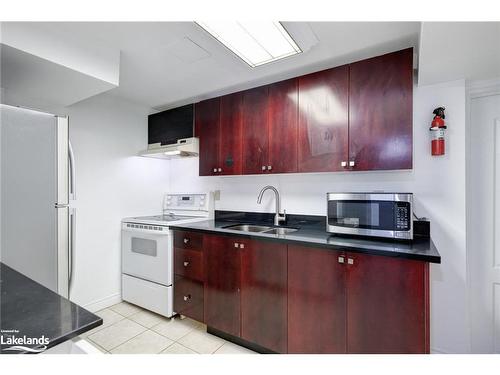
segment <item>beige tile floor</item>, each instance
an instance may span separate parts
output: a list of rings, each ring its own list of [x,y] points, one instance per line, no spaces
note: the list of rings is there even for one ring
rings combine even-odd
[[[126,302],[122,302],[95,313],[104,319],[102,325],[80,336],[104,353],[117,354],[250,354],[255,352],[242,347],[207,333],[205,324],[187,318],[182,320],[178,317],[170,319],[161,316]]]

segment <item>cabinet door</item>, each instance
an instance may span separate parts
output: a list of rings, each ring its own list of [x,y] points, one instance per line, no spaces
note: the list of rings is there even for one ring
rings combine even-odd
[[[263,86],[248,90],[243,92],[243,113],[242,146],[243,174],[258,174],[267,172],[268,158],[268,86]]]
[[[412,169],[412,128],[413,48],[401,51],[361,61],[350,65],[350,76],[349,99],[350,110],[349,137],[349,161],[354,163],[353,170],[363,170]]]
[[[323,172],[344,170],[342,162],[347,161],[348,153],[348,66],[339,67],[299,77],[299,92],[298,96],[299,114],[298,172]]]
[[[347,253],[348,260],[351,259],[353,264],[347,264],[347,347],[348,353],[428,353],[428,335],[426,327],[428,318],[428,279],[427,270],[428,264],[424,262],[390,257]]]
[[[227,95],[220,98],[220,135],[219,139],[220,145],[220,165],[221,171],[217,174],[228,175],[241,174],[242,160],[242,93],[237,93]]]
[[[250,241],[250,246],[244,248],[242,252],[242,275],[241,298],[241,337],[244,339],[276,352],[281,353],[287,353],[287,245],[282,243],[262,241]]]
[[[219,159],[219,129],[220,101],[218,97],[200,102],[195,104],[195,136],[199,138],[199,176],[207,176],[217,174],[214,170],[220,166]]]
[[[288,353],[346,353],[346,318],[345,267],[343,263],[339,263],[339,259],[343,254],[336,251],[311,248],[293,245],[288,245]]]
[[[288,173],[297,172],[298,134],[298,115],[297,111],[298,105],[298,79],[292,79],[273,84],[269,86],[269,102],[268,106],[269,116],[269,159],[268,170],[273,173]]]
[[[207,235],[204,240],[205,250],[204,256],[206,260],[205,267],[206,276],[205,293],[205,321],[207,325],[235,336],[240,336],[240,271],[241,265],[239,248],[235,247],[236,241],[230,237],[220,236],[211,236]]]

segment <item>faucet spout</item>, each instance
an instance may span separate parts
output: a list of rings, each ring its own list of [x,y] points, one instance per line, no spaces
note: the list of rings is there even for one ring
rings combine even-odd
[[[260,192],[257,199],[257,203],[261,205],[263,194],[264,196],[265,191],[270,190],[274,192],[275,196],[276,209],[275,214],[274,221],[274,225],[278,226],[280,222],[285,221],[286,219],[286,211],[282,215],[280,212],[280,196],[278,191],[274,186],[268,185],[263,188]]]

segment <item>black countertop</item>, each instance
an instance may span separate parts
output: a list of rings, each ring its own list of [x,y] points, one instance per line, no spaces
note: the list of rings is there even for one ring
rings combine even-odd
[[[44,337],[48,339],[47,349],[103,324],[102,319],[81,307],[2,263],[0,263],[0,320],[1,354],[29,353],[29,350],[14,351],[5,349],[12,346],[9,342],[13,337],[18,338],[40,338]],[[40,349],[44,345],[22,345],[29,348]]]
[[[216,211],[215,219],[184,224],[170,225],[172,229],[188,230],[229,235],[233,235],[292,243],[343,251],[357,252],[377,255],[399,257],[435,263],[441,263],[441,257],[434,244],[430,238],[416,238],[410,242],[349,237],[333,235],[325,231],[325,217],[319,216],[293,215],[287,215],[287,222],[284,226],[298,228],[296,232],[278,236],[278,235],[254,232],[244,232],[223,228],[239,223],[272,225],[273,214],[236,212],[228,211]]]

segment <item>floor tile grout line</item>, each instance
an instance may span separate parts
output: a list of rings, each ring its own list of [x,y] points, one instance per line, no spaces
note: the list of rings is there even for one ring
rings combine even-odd
[[[145,328],[145,330],[132,337],[124,342],[108,350],[110,351],[118,347],[119,346],[124,344],[134,338],[147,331],[148,329],[141,325],[127,318],[125,318],[121,320],[120,321],[113,324],[105,328],[108,328],[126,319],[141,326],[143,328]],[[90,338],[90,335],[88,338],[93,342],[97,343]],[[96,333],[98,333],[97,331]]]
[[[111,354],[111,350],[113,350],[117,348],[122,345],[123,345],[127,343],[133,339],[144,333],[148,331],[148,329],[145,330],[134,336],[122,343],[110,349],[109,351]]]
[[[159,334],[158,333],[153,331],[150,329],[146,329],[146,330],[137,335],[133,337],[121,344],[115,347],[109,351],[109,354],[115,354],[110,351],[113,350],[119,347],[120,346],[124,345],[128,342],[140,335],[148,331],[150,331],[153,333]],[[159,354],[164,350],[165,350],[176,342],[170,339],[169,340],[173,342],[172,343],[158,352],[156,353],[147,353],[150,354]],[[167,338],[161,335],[159,336],[162,336],[163,338]],[[122,353],[125,354],[127,353]]]

